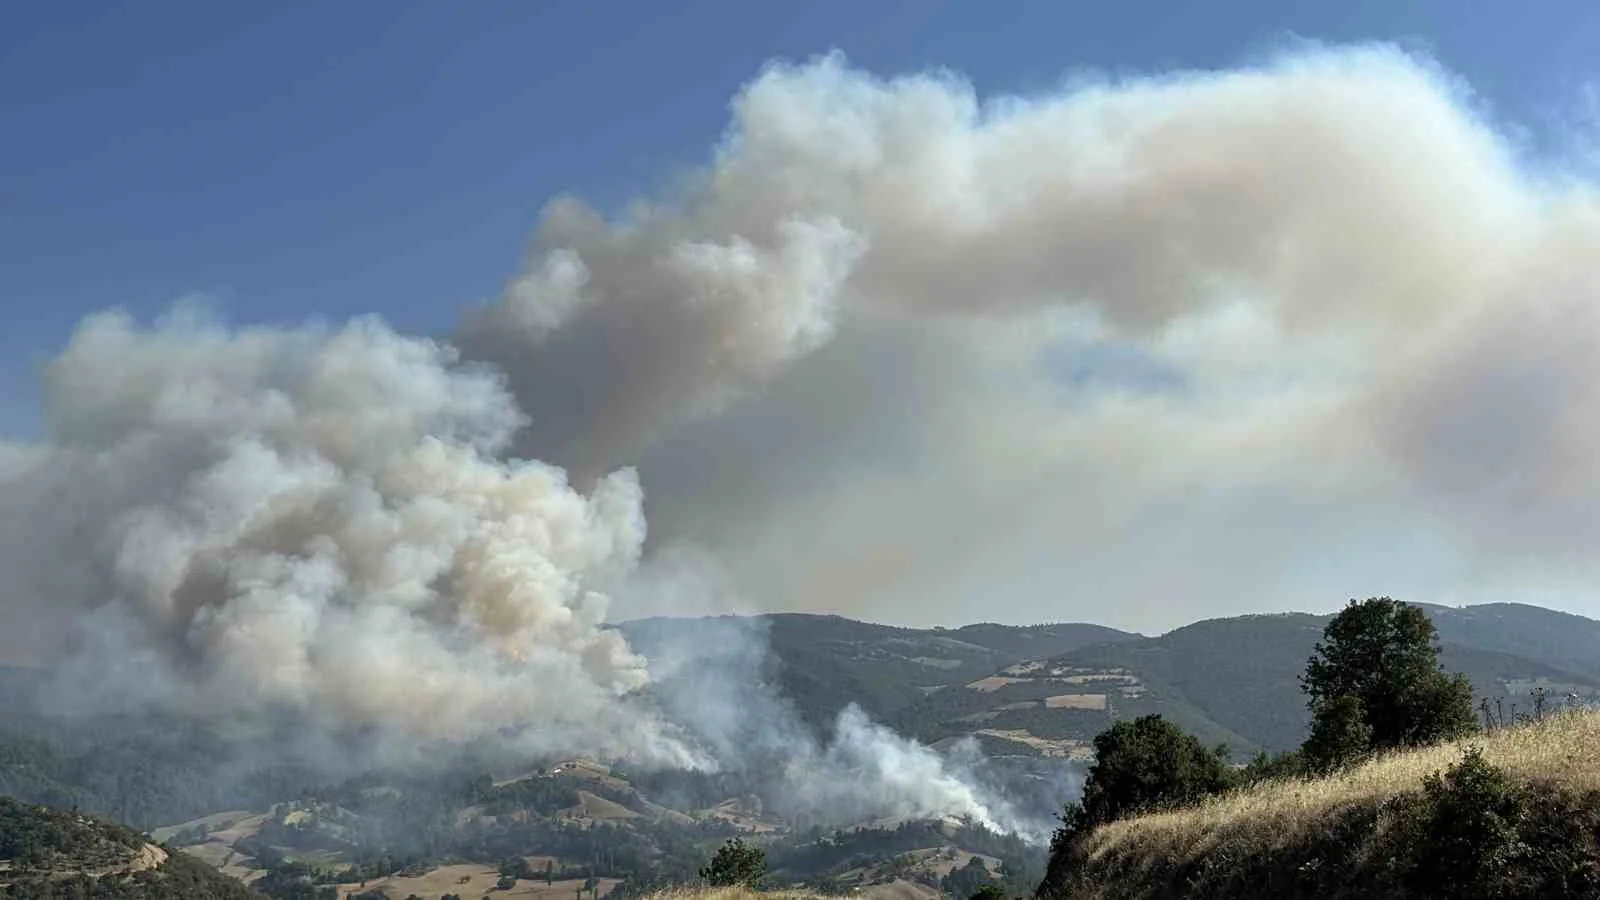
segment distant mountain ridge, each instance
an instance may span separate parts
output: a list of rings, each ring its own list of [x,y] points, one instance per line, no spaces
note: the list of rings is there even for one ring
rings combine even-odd
[[[1073,622],[1014,627],[983,622],[958,628],[919,629],[862,622],[835,615],[780,613],[746,617],[654,618],[628,621],[617,626],[636,650],[648,658],[657,656],[673,641],[694,641],[697,634],[733,621],[748,626],[752,640],[764,640],[770,653],[766,671],[810,723],[825,727],[846,704],[854,702],[875,718],[888,720],[933,690],[982,678],[1005,666],[1029,659],[1053,656],[1096,643],[1135,640],[1143,636],[1099,625]]]
[[[1063,721],[1069,704],[1060,701],[1058,736],[1084,741],[1115,719],[1158,711],[1207,741],[1229,743],[1235,752],[1290,749],[1303,741],[1310,720],[1298,679],[1331,616],[1297,613],[1251,615],[1200,621],[1157,637],[1091,644],[1040,662],[1043,669],[1076,672],[1079,680],[1096,673],[1138,680],[1137,687],[1108,694],[1105,710],[1080,711],[1087,703],[1073,704],[1074,724]],[[1542,686],[1552,705],[1571,695],[1590,702],[1600,696],[1600,622],[1519,603],[1460,608],[1424,605],[1439,632],[1443,668],[1468,675],[1477,695],[1508,715],[1532,708],[1531,691]],[[987,708],[1009,698],[994,718],[1019,717],[1015,705],[1028,688],[1014,682],[999,690]],[[928,697],[920,706],[962,711],[965,720],[981,714],[970,696],[959,704],[946,697]],[[940,730],[917,720],[920,709],[900,713],[900,725],[930,738]]]
[[[901,730],[930,742],[973,736],[993,755],[1083,755],[1092,736],[1116,719],[1159,712],[1210,743],[1226,743],[1238,755],[1291,748],[1303,741],[1309,717],[1298,679],[1331,615],[1279,612],[1202,620],[1153,638],[1086,623],[1022,626],[979,624],[952,629],[915,629],[860,622],[839,616],[779,614],[743,618],[638,620],[620,626],[639,651],[649,656],[654,645],[667,638],[685,639],[708,622],[735,620],[764,631],[771,652],[767,671],[811,723],[821,726],[850,701]],[[1524,604],[1500,603],[1460,608],[1422,604],[1439,631],[1443,667],[1469,675],[1477,694],[1506,714],[1530,709],[1532,689],[1543,686],[1551,703],[1573,694],[1585,699],[1600,698],[1600,621]]]

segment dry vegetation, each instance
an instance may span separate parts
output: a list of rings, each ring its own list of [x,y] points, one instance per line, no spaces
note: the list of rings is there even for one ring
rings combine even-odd
[[[548,900],[564,900],[577,897],[583,884],[582,880],[558,880],[549,886],[543,880],[521,879],[510,890],[500,890],[496,885],[500,876],[496,868],[475,864],[443,866],[418,876],[395,875],[358,884],[353,883],[338,885],[338,895],[343,898],[359,892],[377,890],[395,899],[414,895],[433,899],[451,892],[464,897],[491,896],[508,900],[516,898],[544,898]],[[602,900],[619,883],[617,879],[598,879],[596,896]]]
[[[757,891],[742,887],[715,887],[674,889],[650,895],[649,900],[838,900],[838,898],[814,892],[794,890]],[[931,900],[941,896],[937,890],[913,882],[896,881],[889,884],[875,885],[863,888],[845,895],[855,900]]]
[[[1487,761],[1502,770],[1513,782],[1546,788],[1576,810],[1593,811],[1600,799],[1600,768],[1593,763],[1600,746],[1600,712],[1575,712],[1457,742],[1384,756],[1335,776],[1269,782],[1254,789],[1215,797],[1195,807],[1145,815],[1100,826],[1083,843],[1080,874],[1069,896],[1164,896],[1173,886],[1173,879],[1202,877],[1208,884],[1281,868],[1289,860],[1301,871],[1337,856],[1347,863],[1380,865],[1382,831],[1392,823],[1385,817],[1399,799],[1420,794],[1424,779],[1459,762],[1467,746],[1480,746]],[[1351,833],[1355,823],[1375,837]],[[1349,851],[1327,849],[1340,841]]]
[[[1308,831],[1321,828],[1334,812],[1420,789],[1423,778],[1458,761],[1466,744],[1482,746],[1486,759],[1519,780],[1554,782],[1576,791],[1600,790],[1600,769],[1593,761],[1600,746],[1600,713],[1577,713],[1552,716],[1541,723],[1501,731],[1460,742],[1389,755],[1339,775],[1310,780],[1294,779],[1212,799],[1193,809],[1154,814],[1110,824],[1097,830],[1090,840],[1090,854],[1127,852],[1134,847],[1173,856],[1188,857],[1215,851],[1221,838],[1267,843],[1294,842]]]

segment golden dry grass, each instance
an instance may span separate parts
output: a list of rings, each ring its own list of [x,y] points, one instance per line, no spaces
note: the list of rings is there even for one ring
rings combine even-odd
[[[743,887],[721,887],[717,888],[681,888],[660,892],[650,896],[649,900],[840,900],[833,896],[798,890],[753,891]],[[913,882],[898,880],[889,884],[865,886],[846,895],[851,900],[935,900],[942,895],[937,889]]]
[[[665,891],[650,895],[649,900],[826,900],[825,895],[796,891],[782,891],[758,892],[742,887],[719,887],[717,888],[682,888]]]
[[[391,876],[358,884],[342,884],[337,887],[340,898],[365,891],[378,890],[394,900],[412,895],[433,899],[447,893],[455,893],[465,897],[491,895],[496,898],[542,898],[546,900],[564,900],[577,897],[578,890],[584,883],[580,880],[560,880],[549,886],[537,879],[520,879],[511,890],[501,891],[495,886],[499,878],[498,869],[484,865],[464,864],[442,866],[418,876]],[[617,879],[598,879],[598,894],[602,899],[619,883]]]
[[[1388,798],[1420,790],[1424,778],[1459,761],[1466,745],[1481,746],[1487,759],[1518,781],[1547,781],[1576,792],[1600,790],[1600,768],[1592,762],[1600,748],[1600,712],[1575,712],[1556,715],[1538,723],[1477,736],[1463,741],[1381,757],[1342,774],[1316,779],[1291,779],[1216,798],[1193,808],[1150,814],[1101,826],[1086,841],[1087,858],[1158,859],[1164,865],[1183,864],[1220,851],[1230,855],[1266,853],[1303,842],[1348,810],[1361,806],[1371,807]]]

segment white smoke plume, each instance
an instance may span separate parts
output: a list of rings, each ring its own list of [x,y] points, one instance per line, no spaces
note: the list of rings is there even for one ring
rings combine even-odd
[[[648,682],[644,661],[603,625],[607,599],[591,589],[596,581],[632,567],[644,537],[640,486],[628,469],[603,478],[587,497],[573,491],[558,468],[496,458],[523,420],[494,372],[455,366],[452,351],[434,342],[399,336],[372,319],[337,328],[226,330],[189,314],[146,330],[112,313],[88,319],[46,373],[52,442],[8,465],[0,489],[8,515],[4,567],[11,579],[7,621],[51,619],[78,642],[64,698],[119,704],[151,699],[206,717],[276,708],[301,712],[340,727],[368,727],[416,739],[463,738],[537,724],[529,738],[550,750],[627,752],[678,766],[699,760],[623,697]]]
[[[702,745],[725,771],[754,775],[775,800],[775,811],[792,820],[840,826],[872,821],[959,817],[997,832],[1014,833],[1033,841],[1044,841],[1051,827],[1017,811],[1002,793],[983,784],[972,770],[979,754],[971,741],[943,754],[873,721],[853,702],[843,705],[824,738],[804,723],[795,708],[767,676],[767,621],[753,617],[724,616],[691,621],[663,629],[659,623],[635,623],[639,645],[646,649],[658,680],[653,689],[664,712]]]
[[[984,99],[950,72],[881,79],[834,58],[771,66],[734,98],[728,131],[700,176],[609,221],[571,197],[551,204],[513,288],[464,327],[464,352],[500,364],[536,426],[524,439],[535,454],[589,471],[636,463],[651,493],[653,536],[699,543],[724,560],[738,588],[778,607],[863,613],[891,621],[953,621],[977,592],[1009,619],[1061,618],[1060,593],[1087,584],[1119,625],[1159,629],[1206,614],[1329,604],[1369,588],[1448,602],[1591,583],[1596,450],[1594,276],[1600,206],[1593,182],[1530,157],[1514,134],[1489,118],[1466,86],[1423,58],[1381,46],[1303,49],[1248,68],[1107,81],[1084,78],[1044,95]]]
[[[768,68],[734,99],[729,130],[699,176],[610,220],[571,197],[551,203],[505,296],[465,315],[451,344],[398,336],[373,320],[335,329],[227,331],[187,319],[144,330],[114,315],[89,319],[48,373],[50,439],[0,451],[5,634],[74,637],[76,672],[203,712],[283,706],[330,720],[429,736],[519,726],[560,748],[626,753],[674,765],[704,764],[753,737],[782,752],[788,726],[765,728],[737,703],[647,712],[648,665],[608,630],[600,588],[631,570],[645,545],[640,483],[651,495],[652,542],[695,545],[719,561],[734,592],[769,607],[819,608],[902,621],[966,618],[978,596],[986,618],[1089,618],[1141,629],[1254,608],[1325,607],[1372,589],[1446,602],[1471,591],[1563,589],[1593,583],[1600,437],[1594,259],[1600,257],[1600,195],[1589,180],[1535,165],[1446,72],[1391,48],[1313,49],[1234,71],[1075,83],[1043,96],[983,100],[953,73],[877,78],[834,58]],[[894,808],[973,807],[919,749],[846,719],[838,745],[789,751],[797,773],[815,765],[872,773],[872,784],[934,784],[933,792],[873,799]],[[672,613],[678,589],[635,592]]]
[[[1048,828],[1020,820],[1003,800],[984,791],[969,774],[961,773],[950,759],[871,720],[853,703],[841,711],[830,742],[816,754],[794,757],[785,773],[790,794],[804,814],[829,817],[834,821],[853,822],[872,818],[913,819],[959,816],[998,833],[1015,833],[1039,842],[1048,837]]]

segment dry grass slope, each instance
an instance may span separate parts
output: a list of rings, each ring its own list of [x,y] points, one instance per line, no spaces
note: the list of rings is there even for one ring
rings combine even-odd
[[[755,891],[742,887],[676,888],[652,895],[648,900],[841,900],[837,897],[813,892],[795,890]],[[852,900],[929,900],[940,896],[937,890],[906,881],[897,881],[890,884],[874,885],[845,895]]]
[[[1518,783],[1547,787],[1585,811],[1600,804],[1600,768],[1594,761],[1600,748],[1600,712],[1558,714],[1543,721],[1458,742],[1381,757],[1341,774],[1323,778],[1287,780],[1216,798],[1190,809],[1149,814],[1103,826],[1087,837],[1070,897],[1144,897],[1193,895],[1173,877],[1224,885],[1229,866],[1240,872],[1274,871],[1271,860],[1296,860],[1299,867],[1317,865],[1319,849],[1344,829],[1346,842],[1353,827],[1379,831],[1385,826],[1384,812],[1396,798],[1419,794],[1425,777],[1455,765],[1468,745],[1481,747],[1486,759]],[[1217,894],[1246,896],[1247,885],[1235,885]],[[1359,854],[1343,862],[1365,863]]]

